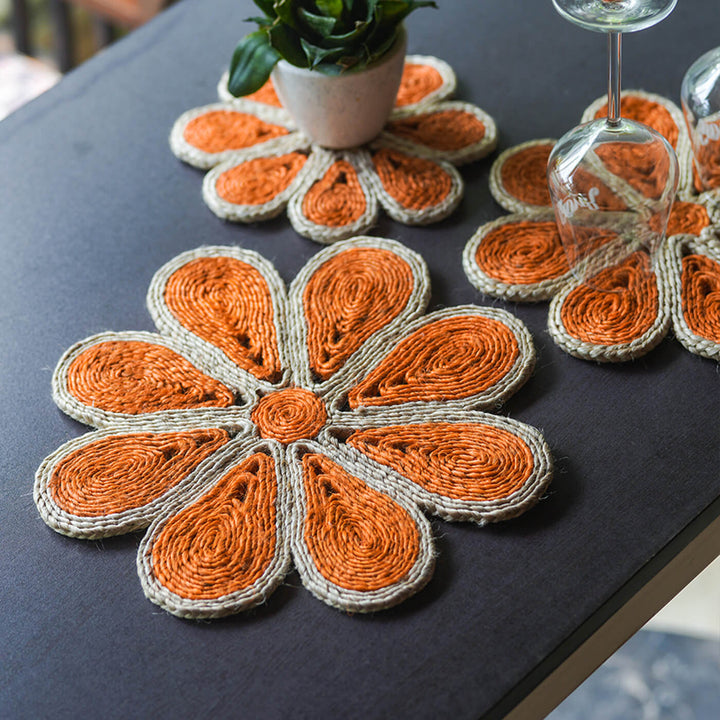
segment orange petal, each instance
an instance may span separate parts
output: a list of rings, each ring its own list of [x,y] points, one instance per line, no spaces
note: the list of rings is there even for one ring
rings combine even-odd
[[[573,289],[568,295],[561,308],[561,316],[564,327],[570,335],[585,342],[600,345],[626,344],[643,336],[653,325],[659,313],[659,297],[656,277],[651,269],[649,256],[641,252],[635,252],[618,265],[603,270],[584,284]]]
[[[548,159],[553,147],[550,143],[546,145],[533,145],[522,149],[512,154],[503,162],[500,175],[502,185],[505,191],[519,200],[528,204],[538,206],[551,206],[551,199],[547,183],[546,174]]]
[[[307,509],[304,531],[305,542],[317,569],[324,578],[345,589],[357,591],[372,591],[387,587],[403,579],[415,565],[420,549],[420,538],[418,528],[409,513],[389,497],[372,489],[325,456],[318,454],[305,454],[302,459],[302,467]]]
[[[534,462],[532,452],[525,441],[504,429],[484,424],[468,423],[434,423],[430,424],[385,427],[356,431],[349,436],[348,443],[380,464],[390,467],[430,492],[465,501],[489,501],[503,499],[520,489],[533,472]]]
[[[518,221],[497,226],[484,235],[477,249],[475,261],[485,274],[504,283],[513,284],[531,284],[562,276],[570,270],[555,221]]]
[[[445,110],[436,112],[429,112],[389,122],[384,129],[395,135],[436,150],[445,151],[451,151],[463,149],[481,141],[486,133],[486,128],[480,119],[473,114],[462,110]]]
[[[209,407],[228,407],[234,403],[233,393],[220,382],[203,374],[187,360],[167,347],[147,342],[119,340],[94,344],[79,354],[71,363],[67,372],[67,388],[70,394],[86,405],[110,412],[136,414],[178,409]]]
[[[373,154],[372,160],[376,171],[386,192],[404,208],[419,211],[439,205],[450,193],[453,185],[452,178],[441,166],[431,160],[410,156],[393,149],[383,148]]]
[[[287,188],[297,176],[307,160],[307,156],[297,151],[282,155],[248,160],[223,172],[218,176],[215,186],[218,195],[227,202],[239,205],[262,205],[268,203]]]
[[[596,154],[613,174],[629,183],[632,187],[647,197],[653,199],[660,199],[665,189],[665,180],[669,172],[670,164],[670,158],[659,145],[649,147],[629,142],[614,142],[602,145],[595,149]]]
[[[281,377],[281,370],[274,318],[274,310],[272,296],[265,279],[257,269],[233,257],[203,257],[189,262],[173,273],[166,284],[164,298],[169,309],[185,328],[221,349],[235,364],[263,380],[276,381]]]
[[[322,178],[314,183],[304,197],[302,205],[302,211],[306,218],[317,225],[333,227],[341,227],[355,222],[365,213],[367,205],[365,195],[358,179],[357,173],[354,168],[348,161],[338,160],[331,165]]]
[[[720,139],[713,139],[705,135],[704,139],[705,145],[698,142],[695,146],[694,150],[696,157],[693,164],[696,178],[696,186],[699,192],[713,189],[720,188]],[[720,123],[715,121],[713,129],[713,134],[720,131]],[[698,175],[696,164],[700,166],[702,170],[702,179]]]
[[[679,130],[670,112],[661,104],[646,98],[628,94],[621,98],[621,115],[625,118],[642,123],[651,127],[664,136],[673,148],[677,148]],[[598,119],[607,117],[607,102],[594,115]]]
[[[244,99],[249,100],[276,107],[283,107],[278,97],[271,78],[270,77],[260,89],[255,92],[244,97]]]
[[[395,105],[401,107],[419,102],[443,86],[443,78],[438,70],[428,65],[405,62],[404,69]]]
[[[229,437],[225,431],[216,429],[158,433],[138,433],[107,436],[84,445],[65,456],[54,467],[48,482],[49,491],[56,505],[66,512],[77,516],[98,517],[139,508],[152,502],[189,475],[200,463],[228,441]]]
[[[276,515],[277,481],[273,458],[257,452],[226,473],[211,490],[162,525],[150,548],[153,572],[160,584],[177,595],[192,600],[214,599],[245,589],[260,579],[274,558],[277,544]]]
[[[687,324],[693,333],[720,344],[720,263],[705,256],[692,254],[682,258],[682,309]]]
[[[186,126],[183,134],[186,141],[191,145],[207,153],[217,153],[230,150],[238,150],[258,144],[274,138],[288,134],[288,130],[284,127],[266,122],[250,114],[229,110],[212,110],[191,120]]]
[[[494,319],[475,315],[439,319],[423,326],[402,340],[368,376],[350,391],[348,398],[351,407],[389,405],[415,401],[445,401],[466,398],[486,390],[501,380],[513,367],[519,354],[518,342],[513,333],[506,325]]]
[[[308,331],[308,347],[310,366],[313,372],[323,380],[333,375],[358,348],[374,333],[386,325],[402,311],[411,296],[414,285],[414,277],[406,261],[393,252],[377,248],[352,248],[336,255],[321,265],[310,278],[303,292],[303,305]]]
[[[705,206],[690,202],[675,201],[670,214],[666,233],[668,237],[677,234],[686,234],[699,235],[705,227],[710,226],[710,220]]]

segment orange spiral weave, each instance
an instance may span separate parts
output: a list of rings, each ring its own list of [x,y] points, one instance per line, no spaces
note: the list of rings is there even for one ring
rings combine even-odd
[[[720,263],[701,255],[693,255],[682,257],[682,285],[681,296],[683,313],[688,326],[695,334],[720,344]]]
[[[479,267],[489,276],[504,283],[515,284],[529,284],[560,276],[568,272],[569,267],[557,227],[555,222],[522,221],[498,226],[486,234],[477,249],[475,259]]]
[[[325,456],[317,454],[307,454],[301,458],[307,510],[304,531],[304,538],[317,569],[324,577],[342,588],[359,591],[371,591],[389,586],[407,575],[414,565],[419,553],[419,536],[417,528],[408,512],[388,497],[372,489]]]
[[[440,88],[443,84],[442,76],[436,69],[430,66],[411,63],[405,63],[402,78],[395,105],[401,107],[418,102]]]
[[[282,107],[282,104],[277,95],[272,79],[268,79],[264,85],[257,91],[246,96],[245,99],[277,107]]]
[[[551,199],[546,178],[546,170],[549,156],[552,150],[552,144],[531,146],[509,156],[503,164],[501,170],[501,181],[505,190],[517,199],[532,205],[543,206],[551,206]]]
[[[612,345],[631,342],[639,338],[650,329],[658,315],[659,299],[656,278],[650,267],[650,258],[646,253],[635,252],[618,265],[603,270],[593,277],[588,282],[573,289],[568,295],[561,308],[562,322],[570,335],[585,342],[603,345]]]
[[[272,296],[265,279],[258,270],[247,264],[231,257],[205,257],[188,262],[170,276],[165,289],[164,297],[167,307],[183,326],[203,339],[218,347],[236,364],[262,380],[277,381],[282,374],[275,327]]]
[[[366,378],[349,391],[348,400],[352,409],[362,406],[378,406],[417,401],[443,401],[468,397],[489,388],[510,372],[519,354],[517,339],[507,326],[493,319],[472,315],[446,318],[425,325],[401,341]]]
[[[274,557],[276,545],[276,508],[277,486],[274,462],[269,456],[257,452],[230,471],[206,494],[167,521],[156,538],[151,548],[153,572],[159,582],[172,592],[184,598],[197,599],[215,599],[247,588],[260,578]]]
[[[454,110],[447,110],[438,112],[430,112],[389,122],[386,126],[386,131],[398,136],[438,150],[447,151],[459,150],[481,141],[486,133],[485,125],[473,114],[466,111]]]
[[[615,142],[602,145],[595,150],[596,154],[603,162],[610,172],[621,178],[646,197],[652,199],[660,199],[665,188],[665,180],[668,175],[670,166],[670,157],[662,147],[654,145],[649,147],[627,142]]]
[[[227,202],[238,205],[264,205],[288,188],[305,164],[307,156],[297,151],[279,156],[253,159],[229,169],[219,175],[215,185],[218,195]]]
[[[263,438],[271,438],[287,444],[297,440],[314,438],[327,422],[327,411],[321,399],[311,391],[300,388],[286,388],[262,397],[253,410],[251,417]]]
[[[667,231],[667,237],[677,234],[688,234],[699,235],[705,227],[709,226],[711,222],[706,208],[695,203],[679,201],[675,200],[668,220]]]
[[[183,357],[166,347],[139,341],[109,341],[95,344],[80,353],[71,363],[67,372],[67,389],[70,394],[86,405],[117,413],[136,414],[168,410],[207,407],[228,407],[234,403],[233,393],[221,383],[203,374]]]
[[[696,185],[698,192],[715,189],[720,187],[720,140],[708,140],[707,144],[703,145],[695,145],[695,153],[696,157],[694,163],[699,163],[702,169],[702,180],[695,165],[694,165],[696,181]]]
[[[56,504],[67,512],[78,516],[97,517],[141,507],[158,498],[184,478],[203,460],[229,441],[228,433],[219,429],[159,433],[138,433],[105,437],[83,446],[64,457],[55,467],[49,482],[49,489]]]
[[[679,130],[670,112],[662,105],[649,99],[633,95],[626,95],[621,98],[621,115],[625,118],[633,120],[650,126],[666,138],[673,148],[677,149]],[[600,119],[607,116],[607,102],[595,112],[595,118]]]
[[[393,426],[356,431],[346,441],[380,464],[391,467],[428,491],[456,499],[476,501],[488,501],[506,498],[523,486],[533,470],[534,462],[532,453],[525,441],[503,429],[487,425],[464,423],[438,423],[419,425]]]
[[[339,160],[332,164],[321,179],[315,182],[306,194],[303,200],[302,207],[303,214],[312,222],[319,225],[337,227],[348,225],[359,220],[366,211],[367,203],[363,189],[358,179],[357,173],[349,161]]]
[[[411,295],[414,284],[412,272],[406,261],[394,253],[380,248],[353,248],[328,260],[316,270],[306,285],[303,295],[303,304],[308,335],[307,339],[310,367],[319,378],[326,380],[340,369],[350,355],[378,330],[385,326],[402,311]]]
[[[207,153],[215,153],[246,148],[271,139],[288,134],[288,130],[284,127],[268,123],[250,114],[227,110],[219,110],[205,113],[191,120],[187,125],[184,131],[184,139],[191,145]]]
[[[373,154],[372,161],[385,191],[403,207],[412,210],[423,210],[440,204],[449,194],[452,188],[452,179],[437,163],[418,157],[413,157],[389,148],[382,148]]]

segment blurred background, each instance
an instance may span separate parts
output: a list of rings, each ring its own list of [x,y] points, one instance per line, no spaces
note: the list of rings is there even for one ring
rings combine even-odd
[[[720,717],[720,563],[718,559],[619,650],[549,716],[553,720],[715,720]],[[0,0],[0,120],[59,81],[63,74],[164,9],[173,0]]]
[[[0,119],[53,85],[63,73],[68,71],[131,30],[152,18],[174,0],[0,0]]]

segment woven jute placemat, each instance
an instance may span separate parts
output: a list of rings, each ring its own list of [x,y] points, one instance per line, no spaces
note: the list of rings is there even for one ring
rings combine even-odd
[[[424,225],[441,220],[454,212],[462,197],[464,185],[456,166],[483,158],[496,148],[497,134],[493,119],[471,103],[448,100],[456,88],[455,74],[448,64],[434,56],[407,56],[396,105],[381,135],[368,145],[346,150],[329,150],[314,144],[296,128],[290,114],[282,107],[270,79],[257,93],[236,100],[228,93],[226,74],[217,86],[221,101],[189,110],[176,121],[169,138],[175,156],[196,167],[209,170],[203,182],[203,199],[215,214],[229,221],[254,222],[274,217],[286,210],[291,224],[299,234],[325,244],[364,233],[376,223],[380,207],[396,221],[411,225]]]
[[[148,528],[138,551],[137,568],[146,595],[171,613],[186,617],[219,617],[263,603],[294,565],[305,587],[326,603],[347,611],[366,612],[393,606],[421,588],[432,574],[436,556],[427,512],[447,520],[482,524],[514,518],[536,503],[552,477],[552,458],[541,433],[533,427],[492,413],[528,379],[536,357],[527,327],[504,310],[467,305],[425,313],[430,293],[428,270],[421,257],[395,241],[363,236],[332,245],[312,257],[287,290],[274,267],[258,253],[233,247],[205,247],[177,256],[155,274],[146,301],[159,332],[107,332],[76,343],[61,359],[53,376],[53,397],[63,412],[97,429],[62,446],[42,463],[36,476],[35,501],[45,522],[60,533],[81,538],[100,538]]]
[[[463,264],[469,280],[485,294],[525,303],[550,300],[548,330],[557,344],[572,355],[585,359],[608,362],[629,361],[650,351],[665,337],[671,326],[677,339],[693,353],[720,361],[720,188],[700,192],[686,127],[680,109],[664,97],[640,91],[626,91],[622,101],[622,115],[651,126],[664,135],[676,151],[681,171],[677,198],[672,208],[665,242],[652,254],[641,248],[631,253],[618,253],[618,259],[592,277],[592,283],[582,284],[572,273],[557,230],[546,180],[546,165],[555,140],[539,139],[507,149],[497,158],[491,171],[491,191],[497,202],[511,214],[482,225],[466,245]],[[632,191],[642,193],[650,181],[652,168],[639,167]],[[582,122],[605,116],[606,107],[603,97],[586,109]],[[613,188],[602,185],[596,177],[604,206],[610,207],[614,199]],[[611,245],[615,238],[597,233],[588,242]]]

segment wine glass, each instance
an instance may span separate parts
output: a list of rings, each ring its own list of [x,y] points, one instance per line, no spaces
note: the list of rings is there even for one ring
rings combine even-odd
[[[602,271],[619,263],[634,253],[639,253],[640,262],[635,264],[650,273],[655,254],[664,237],[678,182],[678,163],[674,151],[664,137],[651,128],[622,117],[620,111],[621,33],[644,29],[662,20],[673,10],[677,0],[552,0],[556,10],[565,18],[586,29],[608,33],[608,92],[607,117],[578,126],[564,135],[555,146],[548,161],[547,178],[561,240],[570,266],[579,281],[604,291],[623,290],[612,282],[608,283]]]
[[[696,173],[696,189],[700,191],[712,190],[720,188],[720,46],[706,53],[691,65],[683,79],[681,91],[683,110],[691,141]]]

